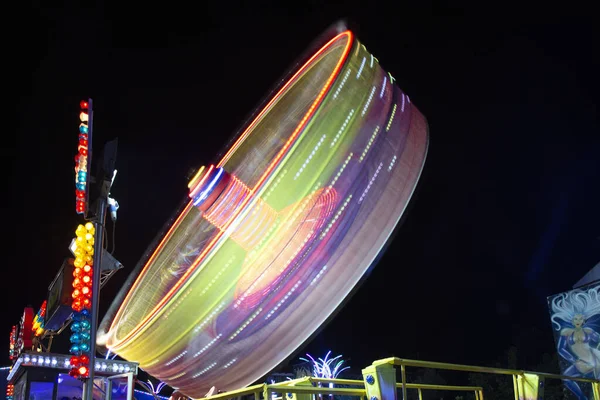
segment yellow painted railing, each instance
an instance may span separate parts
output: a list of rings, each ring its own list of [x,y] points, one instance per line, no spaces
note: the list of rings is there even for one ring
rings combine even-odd
[[[555,374],[539,372],[533,372],[521,370],[507,369],[485,367],[425,361],[395,358],[389,358],[376,361],[369,367],[374,369],[381,368],[387,369],[394,368],[395,375],[395,367],[400,367],[401,379],[400,387],[401,386],[403,398],[406,398],[406,390],[409,384],[406,381],[406,367],[412,367],[447,370],[478,373],[504,375],[509,375],[513,377],[513,381],[515,400],[538,400],[540,397],[540,389],[545,379],[568,380],[582,382],[587,382],[592,385],[594,400],[600,400],[600,381],[595,379],[587,378],[576,378]],[[483,389],[476,394],[475,398],[479,400],[483,400]],[[378,398],[384,400],[386,396]]]
[[[473,393],[476,400],[484,400],[484,388],[476,386],[459,386],[412,383],[406,382],[406,368],[411,367],[448,370],[466,372],[503,375],[509,375],[513,377],[515,400],[538,400],[541,393],[539,390],[545,379],[568,380],[591,383],[593,390],[594,400],[600,400],[600,381],[594,379],[569,377],[555,374],[517,370],[474,366],[394,358],[389,358],[376,361],[371,365],[362,370],[364,380],[336,379],[327,379],[311,377],[307,377],[271,384],[256,385],[241,389],[212,396],[207,399],[216,400],[236,399],[245,396],[254,396],[255,400],[263,399],[268,400],[273,399],[275,395],[282,395],[274,398],[285,400],[310,400],[319,395],[340,395],[372,400],[396,400],[399,389],[403,399],[407,399],[407,390],[416,390],[421,400],[423,391],[432,390],[455,391],[460,392]],[[396,379],[397,367],[400,371],[400,382]],[[353,387],[336,387],[334,385],[355,386]],[[334,387],[328,387],[332,383]]]

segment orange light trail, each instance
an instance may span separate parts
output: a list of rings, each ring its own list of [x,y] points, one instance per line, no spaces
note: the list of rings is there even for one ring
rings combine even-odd
[[[351,31],[346,31],[339,34],[333,38],[309,59],[286,83],[276,94],[263,109],[255,119],[251,123],[234,143],[228,152],[223,157],[216,167],[220,167],[226,163],[234,152],[250,133],[254,126],[259,122],[261,118],[280,97],[281,95],[310,64],[332,44],[341,37],[345,35],[348,36],[348,44],[341,58],[342,63],[346,59],[352,42],[353,35]],[[334,74],[335,76],[341,67],[341,63],[338,62]],[[329,84],[333,77],[331,75],[329,80],[325,86]],[[309,115],[311,112],[309,109]]]

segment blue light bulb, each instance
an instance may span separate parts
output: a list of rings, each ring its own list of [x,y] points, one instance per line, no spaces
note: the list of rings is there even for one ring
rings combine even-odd
[[[74,332],[80,332],[81,330],[81,323],[79,322],[73,322],[71,326],[71,330]]]
[[[80,190],[85,190],[85,183],[77,183],[76,186],[77,189]]]
[[[76,345],[71,346],[70,351],[71,354],[77,355],[81,355],[82,351],[79,345],[75,344]]]
[[[87,126],[83,125],[82,125],[79,127],[79,131],[84,134],[88,134],[88,132],[89,130]]]
[[[71,343],[75,343],[76,344],[80,342],[82,338],[81,338],[80,334],[76,333],[75,333],[71,335],[70,339]]]

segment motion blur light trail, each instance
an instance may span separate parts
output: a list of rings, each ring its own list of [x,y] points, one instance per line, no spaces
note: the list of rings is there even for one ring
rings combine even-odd
[[[143,269],[115,313],[107,317],[99,342],[124,358],[136,362],[149,373],[192,397],[202,397],[213,385],[224,391],[247,385],[269,372],[309,338],[342,302],[376,259],[399,221],[415,187],[425,160],[428,138],[426,120],[373,57],[348,29],[326,34],[323,44],[285,83],[241,134],[217,164],[203,167],[188,185],[190,201],[146,261]]]

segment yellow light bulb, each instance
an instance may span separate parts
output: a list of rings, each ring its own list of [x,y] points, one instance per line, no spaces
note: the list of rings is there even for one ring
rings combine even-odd
[[[94,238],[92,237],[91,239],[87,241],[88,244],[93,246],[95,242]]]
[[[93,240],[93,236],[92,234],[88,232],[88,233],[85,234],[85,240],[88,242],[92,240]]]
[[[93,230],[94,232],[95,230],[93,223],[89,222],[88,221],[85,225],[85,229],[89,232],[93,234]]]
[[[74,264],[75,267],[81,267],[85,264],[83,260],[79,257],[75,259]]]
[[[76,232],[75,232],[77,237],[83,237],[85,235],[86,231],[85,227],[83,225],[79,225],[76,230]]]
[[[79,236],[75,239],[76,245],[81,246],[83,243],[84,245],[84,238],[80,236]]]

